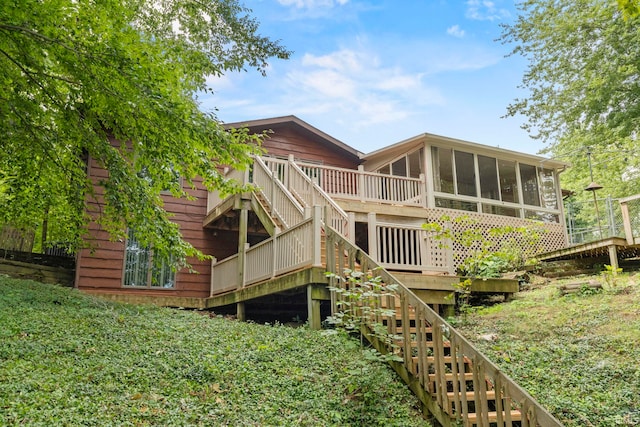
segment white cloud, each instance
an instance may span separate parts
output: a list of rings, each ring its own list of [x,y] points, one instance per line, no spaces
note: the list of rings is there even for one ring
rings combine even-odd
[[[325,7],[334,7],[334,5],[342,6],[346,4],[350,0],[278,0],[279,3],[284,6],[293,6],[299,9],[304,9],[302,8],[311,9]]]
[[[509,17],[511,13],[506,9],[497,7],[493,1],[487,0],[468,0],[466,4],[467,6],[467,10],[465,16],[470,19],[477,20],[487,20],[491,21],[504,19]]]
[[[459,38],[463,38],[465,34],[465,31],[461,29],[459,25],[458,26],[457,24],[452,26],[447,29],[447,34]]]

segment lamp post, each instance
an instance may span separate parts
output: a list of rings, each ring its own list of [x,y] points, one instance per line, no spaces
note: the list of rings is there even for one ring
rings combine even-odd
[[[587,147],[587,152],[591,183],[584,190],[592,192],[595,208],[597,219],[599,234],[601,240],[603,237],[601,223],[600,219],[598,206],[597,199],[595,192],[598,190],[603,188],[603,186],[595,182],[593,178],[593,173],[591,159],[591,147]]]

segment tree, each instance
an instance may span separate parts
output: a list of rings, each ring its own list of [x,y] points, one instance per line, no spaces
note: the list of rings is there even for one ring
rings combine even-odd
[[[503,27],[502,42],[515,44],[512,54],[525,56],[529,63],[520,86],[529,92],[525,98],[515,100],[508,108],[508,115],[522,114],[528,118],[525,127],[534,138],[540,138],[548,144],[544,152],[573,164],[563,175],[563,187],[576,191],[585,198],[591,196],[582,190],[591,182],[588,152],[591,156],[594,180],[605,187],[606,195],[623,196],[640,192],[639,134],[640,130],[640,17],[633,11],[637,4],[634,0],[620,0],[620,9],[615,2],[587,0],[526,0],[519,4],[519,16],[515,23]]]
[[[258,149],[259,138],[242,131],[226,132],[213,113],[200,111],[196,95],[207,91],[206,78],[252,67],[264,74],[270,57],[287,58],[290,53],[279,44],[258,34],[258,24],[236,0],[161,0],[154,2],[143,0],[7,0],[0,3],[0,80],[3,90],[0,96],[0,168],[9,187],[0,214],[0,222],[23,227],[33,227],[49,219],[49,232],[72,249],[79,249],[88,219],[84,211],[85,198],[94,191],[85,171],[85,161],[89,155],[109,171],[109,177],[103,180],[105,206],[97,220],[115,238],[123,237],[127,227],[135,229],[141,243],[153,246],[156,253],[165,256],[170,253],[183,265],[188,256],[202,255],[184,240],[162,206],[160,191],[169,189],[175,197],[188,197],[184,188],[193,185],[195,177],[201,177],[208,188],[235,191],[237,186],[225,180],[219,171],[221,165],[243,168]],[[178,185],[175,176],[180,175],[183,186]]]

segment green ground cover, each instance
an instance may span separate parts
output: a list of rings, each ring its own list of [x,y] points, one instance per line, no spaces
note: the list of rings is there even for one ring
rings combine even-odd
[[[609,272],[601,276],[566,279],[537,286],[518,294],[515,301],[480,309],[468,315],[467,319],[458,326],[477,346],[567,426],[640,426],[640,275],[623,274],[613,279]],[[583,285],[576,293],[561,296],[558,287],[569,282],[587,282],[600,281],[605,287],[600,291]]]
[[[328,426],[429,426],[417,411],[417,399],[387,365],[364,360],[357,343],[341,335],[329,336],[309,329],[243,323],[187,311],[110,303],[66,288],[0,277],[0,425],[105,425]]]

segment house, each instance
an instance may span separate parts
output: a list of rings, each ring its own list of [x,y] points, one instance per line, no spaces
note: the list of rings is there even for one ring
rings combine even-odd
[[[562,249],[567,243],[558,176],[567,165],[553,160],[426,133],[367,154],[358,151],[294,116],[228,124],[229,127],[247,127],[253,132],[272,131],[262,146],[267,153],[256,160],[250,172],[228,171],[228,177],[255,184],[261,190],[222,199],[216,192],[209,193],[201,184],[188,191],[194,200],[175,199],[165,195],[165,208],[174,215],[185,239],[214,260],[191,260],[195,274],[154,264],[152,250],[140,246],[131,234],[125,242],[115,242],[94,222],[89,228],[92,249],[81,250],[77,258],[76,287],[84,291],[126,301],[144,301],[173,306],[206,308],[241,304],[276,293],[280,294],[315,285],[307,291],[322,300],[327,299],[322,236],[328,224],[382,266],[408,282],[431,304],[446,304],[451,278],[443,286],[441,276],[453,275],[466,250],[454,242],[448,246],[434,241],[422,227],[423,223],[441,221],[444,215],[454,218],[463,215],[475,219],[477,226],[488,228],[506,225],[544,227],[539,251]],[[96,183],[106,172],[89,159],[88,174]],[[469,224],[452,222],[445,225],[459,232]],[[88,213],[100,210],[99,201],[88,202]],[[497,287],[495,292],[514,292]]]
[[[391,364],[421,401],[425,412],[433,415],[442,426],[511,425],[562,426],[559,422],[438,315],[438,309],[451,305],[455,268],[464,256],[465,247],[440,245],[421,225],[439,221],[458,234],[470,226],[486,229],[504,225],[545,228],[538,250],[547,251],[567,246],[558,177],[565,164],[533,156],[426,133],[365,155],[293,116],[228,125],[258,132],[269,129],[273,132],[264,142],[266,155],[254,159],[253,167],[245,172],[230,170],[227,177],[255,185],[253,192],[224,197],[199,185],[189,191],[193,200],[178,200],[165,195],[165,208],[172,213],[186,240],[214,259],[206,261],[191,260],[196,274],[173,270],[154,261],[152,249],[140,246],[132,234],[125,242],[112,242],[96,223],[88,228],[93,248],[78,254],[75,286],[83,291],[127,302],[149,302],[167,306],[222,310],[232,308],[238,318],[302,307],[312,328],[320,328],[322,316],[337,311],[344,293],[329,293],[328,286],[349,286],[324,273],[341,273],[346,268],[366,274],[374,270],[384,284],[396,284],[394,293],[366,295],[366,307],[394,308],[365,318],[370,332],[384,327],[386,340],[370,340],[382,353],[393,352],[399,361]],[[487,281],[474,284],[474,291],[510,293],[518,290],[518,284]],[[87,172],[96,184],[107,173],[90,158]],[[86,203],[89,215],[99,211],[100,187],[96,187],[97,198]],[[442,216],[475,218],[476,224],[445,220]]]

